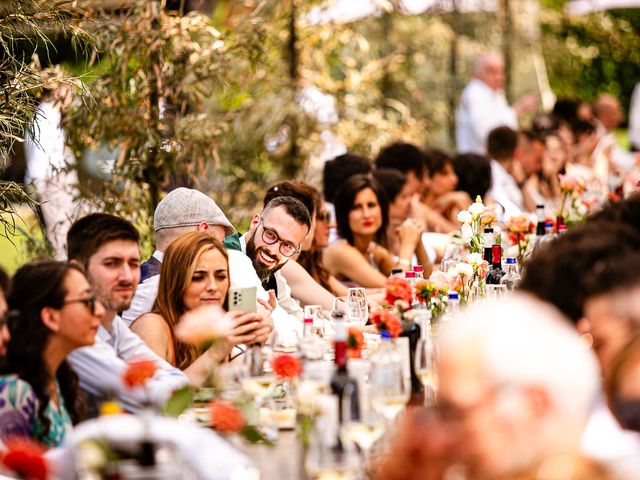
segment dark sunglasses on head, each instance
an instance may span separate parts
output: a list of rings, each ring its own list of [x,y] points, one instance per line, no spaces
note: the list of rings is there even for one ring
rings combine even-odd
[[[85,305],[91,313],[91,314],[95,314],[95,311],[97,299],[96,295],[95,294],[90,297],[79,299],[69,300],[64,302],[63,305],[73,304],[77,303],[81,303]]]

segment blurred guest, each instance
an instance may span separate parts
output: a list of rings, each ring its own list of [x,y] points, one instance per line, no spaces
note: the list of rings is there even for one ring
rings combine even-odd
[[[516,179],[517,166],[513,163],[518,143],[518,135],[516,131],[508,127],[498,127],[490,132],[487,141],[487,148],[491,166],[491,187],[489,195],[501,208],[505,218],[518,215],[525,210],[523,193],[524,181],[520,173]]]
[[[474,154],[458,154],[453,158],[454,169],[458,179],[457,190],[466,193],[473,201],[479,195],[487,203],[487,195],[491,187],[492,176],[490,160],[485,156]]]
[[[396,259],[409,257],[416,258],[417,263],[423,265],[425,274],[428,276],[432,270],[432,266],[422,241],[418,242],[414,252],[402,252],[403,240],[416,227],[424,230],[424,226],[419,224],[414,220],[410,218],[412,196],[411,191],[411,185],[406,180],[406,176],[398,170],[394,169],[381,168],[374,171],[373,176],[382,187],[389,203],[388,211],[389,223],[386,233],[386,242],[385,246]]]
[[[606,380],[606,390],[610,409],[620,424],[625,429],[640,432],[640,331],[628,343],[623,350],[614,359],[610,373]]]
[[[407,176],[408,189],[412,194],[410,217],[425,225],[431,230],[436,232],[447,233],[456,228],[457,224],[446,219],[438,212],[421,202],[421,196],[430,189],[431,178],[428,168],[429,160],[425,152],[414,145],[407,143],[396,142],[384,147],[379,153],[376,159],[376,168],[392,168],[400,171]]]
[[[584,462],[580,456],[580,442],[592,405],[596,398],[599,384],[597,363],[592,353],[585,348],[578,335],[555,308],[525,295],[519,295],[493,303],[474,305],[444,327],[441,334],[439,366],[438,410],[442,418],[458,435],[454,450],[458,461],[466,467],[470,479],[501,479],[526,478],[526,472],[550,469],[549,478],[577,478],[566,473],[567,464],[554,461],[560,458],[580,464]],[[545,355],[539,355],[540,345],[544,345]]]
[[[24,144],[27,166],[25,183],[33,182],[36,190],[46,228],[47,238],[54,250],[55,258],[62,260],[65,256],[65,247],[66,234],[78,208],[73,198],[78,194],[77,187],[78,179],[73,152],[65,144],[65,133],[61,125],[62,115],[71,106],[71,89],[69,85],[54,79],[47,81],[42,100],[35,114],[33,126],[26,135]]]
[[[131,223],[116,216],[104,213],[94,213],[77,220],[70,228],[67,237],[68,255],[70,260],[83,266],[97,298],[104,307],[95,345],[78,349],[70,354],[69,361],[79,377],[81,388],[90,395],[88,407],[91,413],[96,414],[99,402],[114,397],[129,411],[136,411],[144,403],[163,404],[175,390],[186,385],[188,378],[179,370],[173,367],[157,355],[136,335],[131,331],[119,316],[118,312],[128,309],[140,277],[140,266],[139,234]],[[153,360],[157,368],[155,374],[147,383],[143,392],[125,388],[122,379],[128,363],[141,358]]]
[[[456,112],[456,138],[457,150],[461,153],[471,153],[484,154],[488,133],[493,129],[500,126],[507,126],[514,129],[518,129],[518,117],[534,109],[537,104],[537,97],[529,94],[516,101],[512,108],[507,102],[504,91],[505,74],[503,59],[495,53],[487,53],[480,56],[475,62],[473,72],[473,78],[462,91],[459,108]]]
[[[393,255],[384,247],[388,218],[388,204],[385,193],[377,181],[364,175],[356,175],[346,181],[336,195],[335,203],[338,232],[343,240],[328,247],[324,253],[325,264],[330,272],[342,281],[347,281],[360,286],[372,288],[384,287],[392,267],[407,269],[411,266],[411,256],[421,238],[421,230],[417,225],[403,241],[402,250],[405,256],[394,262]]]
[[[545,149],[545,144],[543,139],[531,131],[525,130],[518,133],[518,148],[516,154],[516,159],[514,172],[516,177],[520,183],[525,182],[523,188],[523,197],[525,210],[531,212],[535,210],[537,204],[542,203],[542,198],[538,191],[538,178],[542,172]]]
[[[219,342],[205,351],[199,351],[197,347],[181,342],[175,335],[175,328],[183,314],[205,305],[216,305],[226,310],[228,306],[229,272],[228,254],[221,242],[204,232],[191,232],[183,235],[171,243],[164,256],[158,292],[152,311],[133,321],[130,327],[154,352],[171,364],[184,371],[195,384],[200,384],[209,374],[211,364],[233,359],[244,353],[247,345],[265,343],[271,331],[271,322],[256,313],[231,312],[228,317],[229,327],[220,329],[224,343]]]
[[[28,263],[16,271],[9,299],[9,326],[12,334],[7,346],[7,353],[0,366],[0,439],[5,440],[14,436],[28,436],[52,448],[61,445],[70,432],[72,425],[80,420],[81,411],[77,377],[66,361],[67,355],[75,349],[93,344],[105,310],[96,297],[80,267],[73,264],[51,261]]]
[[[437,212],[445,219],[455,225],[457,221],[456,217],[459,211],[467,208],[471,203],[471,198],[464,192],[457,191],[458,178],[454,169],[453,160],[450,155],[443,151],[438,149],[429,149],[425,151],[427,160],[426,166],[430,176],[430,187],[424,194],[421,199],[428,207]]]
[[[6,354],[6,345],[10,338],[10,333],[6,323],[6,316],[8,309],[6,298],[10,289],[10,279],[5,270],[0,267],[0,358]]]
[[[354,154],[346,153],[326,162],[323,169],[322,187],[325,199],[330,205],[330,211],[332,207],[336,193],[343,183],[350,177],[357,174],[367,174],[371,172],[372,168],[372,162],[366,157]]]

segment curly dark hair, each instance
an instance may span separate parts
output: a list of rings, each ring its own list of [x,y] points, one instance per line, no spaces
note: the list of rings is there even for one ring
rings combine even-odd
[[[8,324],[11,336],[7,346],[7,353],[0,367],[1,374],[17,374],[19,378],[29,383],[38,399],[38,418],[43,427],[43,435],[48,434],[51,423],[44,413],[50,401],[48,386],[52,380],[45,364],[44,353],[51,332],[41,319],[41,311],[45,306],[59,309],[63,307],[66,293],[65,280],[70,270],[76,270],[84,274],[82,268],[77,264],[48,260],[29,263],[20,268],[13,278],[13,283],[8,300],[9,309]],[[67,362],[63,361],[56,372],[56,376],[66,408],[74,424],[79,421],[83,403],[78,386],[78,378]]]

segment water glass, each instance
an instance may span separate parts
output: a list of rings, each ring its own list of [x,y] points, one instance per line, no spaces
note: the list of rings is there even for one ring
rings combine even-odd
[[[365,289],[360,287],[356,288],[349,288],[348,291],[347,302],[348,316],[351,321],[355,322],[360,326],[366,325],[369,317],[369,313]]]
[[[496,284],[489,284],[485,286],[486,298],[492,300],[498,300],[504,297],[508,294],[507,286],[503,284],[494,285]]]
[[[415,372],[424,387],[424,406],[434,406],[438,387],[437,352],[436,338],[428,329],[422,336],[418,342],[416,347],[414,361]],[[425,328],[429,329],[428,324]]]

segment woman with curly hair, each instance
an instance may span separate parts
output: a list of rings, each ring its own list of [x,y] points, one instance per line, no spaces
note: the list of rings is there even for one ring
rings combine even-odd
[[[8,324],[11,336],[7,346],[7,352],[0,366],[0,441],[19,436],[30,437],[50,447],[60,446],[73,424],[80,420],[81,403],[79,394],[77,377],[65,360],[68,354],[77,348],[93,344],[104,310],[92,290],[81,268],[75,264],[53,261],[27,263],[15,274],[11,291],[8,297]]]

